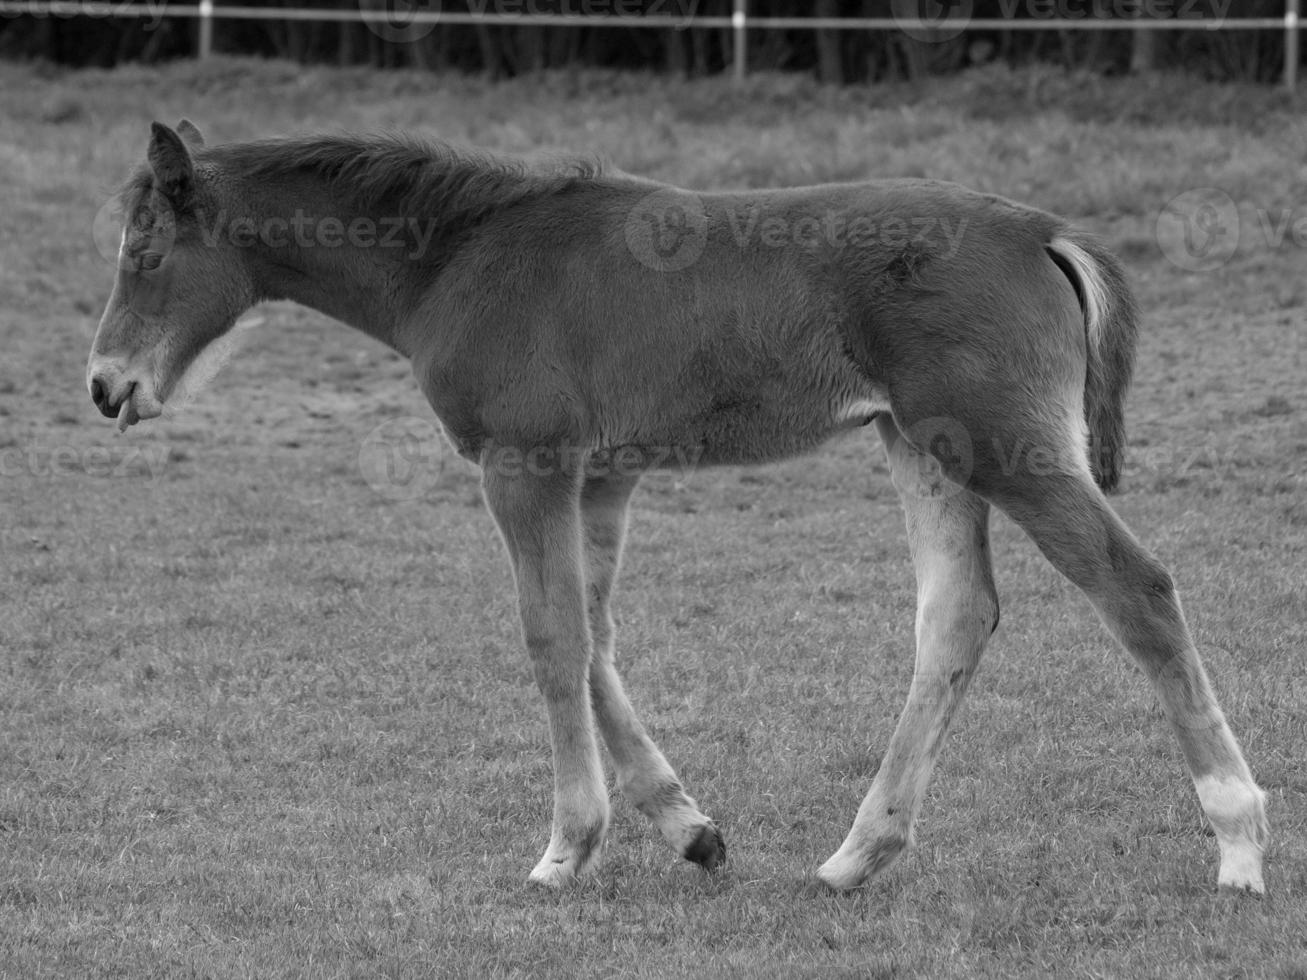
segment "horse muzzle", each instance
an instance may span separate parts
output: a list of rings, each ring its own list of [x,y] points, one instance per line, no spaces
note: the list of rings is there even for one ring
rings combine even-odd
[[[162,413],[162,403],[157,397],[149,380],[141,377],[134,377],[120,366],[109,362],[98,362],[94,357],[88,368],[87,384],[91,397],[99,411],[107,418],[117,419],[120,431],[139,421],[156,417]]]

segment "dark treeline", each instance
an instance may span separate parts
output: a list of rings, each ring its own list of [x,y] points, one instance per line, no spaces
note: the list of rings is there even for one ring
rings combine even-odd
[[[947,41],[924,43],[896,31],[751,31],[748,56],[750,69],[813,72],[830,84],[912,78],[996,60],[1014,64],[1040,61],[1111,73],[1152,68],[1186,70],[1207,78],[1273,81],[1284,70],[1282,31],[1206,31],[1201,26],[1224,11],[1227,18],[1282,16],[1285,0],[973,0],[974,17],[1049,20],[1049,30],[967,31]],[[395,41],[396,31],[356,23],[216,20],[214,24],[214,51],[222,53],[264,55],[302,62],[467,71],[503,76],[568,65],[643,68],[695,76],[720,71],[732,62],[729,30],[695,28],[505,27],[442,25]],[[71,65],[105,66],[194,56],[199,29],[193,19],[0,16],[0,57],[44,59]],[[639,13],[729,15],[732,0],[446,0],[268,0],[260,6],[397,9],[610,13],[639,17]],[[887,17],[905,4],[884,0],[752,0],[752,16]],[[1197,17],[1195,30],[1137,31],[1075,31],[1058,28],[1057,17],[1126,16],[1139,8],[1160,17]],[[158,0],[121,0],[117,6],[158,7]]]

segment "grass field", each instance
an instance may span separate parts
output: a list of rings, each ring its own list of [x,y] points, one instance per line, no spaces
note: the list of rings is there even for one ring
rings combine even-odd
[[[897,976],[1307,977],[1307,239],[1273,233],[1307,212],[1307,127],[1299,108],[1269,90],[991,70],[918,88],[823,90],[793,78],[680,83],[639,76],[561,74],[494,85],[460,78],[330,71],[220,60],[208,65],[82,74],[0,64],[0,977]],[[875,770],[912,676],[913,585],[900,513],[878,446],[865,431],[786,465],[650,477],[638,495],[618,608],[620,663],[646,723],[730,844],[728,869],[711,877],[673,856],[630,805],[616,800],[607,858],[596,878],[560,895],[528,887],[525,877],[546,843],[551,785],[544,713],[519,642],[508,568],[470,466],[447,453],[420,499],[399,500],[370,486],[358,463],[368,434],[394,419],[430,417],[404,362],[361,336],[302,309],[276,305],[214,385],[185,413],[116,437],[85,394],[84,359],[114,271],[92,244],[95,215],[144,150],[149,121],[187,115],[218,140],[299,130],[403,128],[506,150],[593,149],[632,171],[708,189],[916,174],[953,179],[1068,214],[1105,235],[1128,261],[1147,315],[1130,417],[1134,448],[1116,508],[1174,570],[1202,653],[1267,798],[1273,831],[1264,901],[1216,893],[1217,849],[1151,691],[1076,594],[1004,517],[995,517],[994,549],[1004,616],[937,771],[912,851],[882,879],[849,896],[823,891],[812,872],[838,845]],[[1168,263],[1153,236],[1159,213],[1177,193],[1210,185],[1237,201],[1243,234],[1229,263],[1199,274]]]

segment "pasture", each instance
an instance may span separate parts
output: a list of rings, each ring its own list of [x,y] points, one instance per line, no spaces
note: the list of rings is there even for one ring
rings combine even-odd
[[[795,78],[686,82],[579,71],[504,82],[223,61],[101,73],[0,65],[0,977],[741,976],[1305,976],[1307,962],[1307,122],[1280,92],[1163,78],[1142,82],[991,69],[919,86],[829,90]],[[509,570],[472,467],[423,435],[430,412],[401,359],[358,334],[293,305],[273,305],[214,384],[181,414],[118,435],[87,397],[83,366],[114,272],[92,240],[98,212],[144,151],[150,119],[193,118],[213,141],[299,131],[404,129],[503,150],[592,150],[633,172],[698,188],[751,187],[903,175],[947,178],[1059,212],[1102,234],[1126,260],[1146,316],[1128,421],[1133,445],[1114,507],[1174,572],[1204,662],[1267,800],[1272,829],[1263,900],[1216,892],[1217,846],[1150,689],[1080,597],[1001,514],[992,523],[1002,619],[944,751],[910,852],[884,876],[850,895],[828,893],[813,874],[844,836],[895,724],[912,672],[914,586],[900,511],[875,434],[862,429],[803,459],[756,469],[686,470],[648,476],[637,495],[617,606],[619,667],[652,734],[728,841],[729,865],[713,876],[677,858],[630,805],[616,799],[606,855],[596,877],[560,894],[526,884],[547,835],[551,786],[546,718],[521,645]],[[1218,268],[1190,272],[1167,260],[1154,235],[1160,213],[1179,193],[1220,188],[1239,207],[1239,248]],[[419,440],[420,496],[385,476],[400,437]]]

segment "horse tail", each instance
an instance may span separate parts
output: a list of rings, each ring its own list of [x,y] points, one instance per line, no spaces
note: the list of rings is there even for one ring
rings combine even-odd
[[[1087,361],[1084,410],[1089,433],[1088,459],[1096,482],[1107,493],[1117,486],[1121,474],[1125,445],[1124,400],[1132,378],[1137,340],[1138,310],[1120,262],[1097,238],[1075,229],[1063,228],[1046,246],[1049,256],[1071,282],[1079,298],[1085,321]]]

